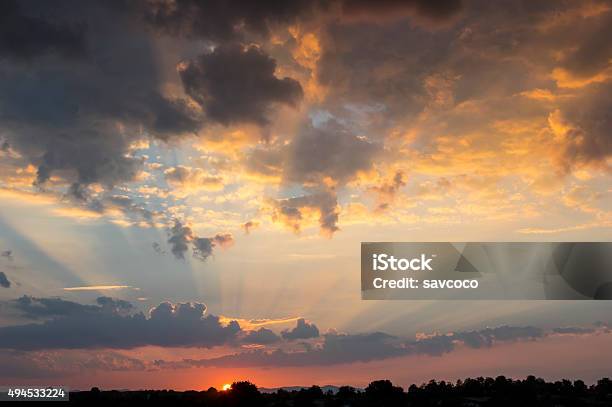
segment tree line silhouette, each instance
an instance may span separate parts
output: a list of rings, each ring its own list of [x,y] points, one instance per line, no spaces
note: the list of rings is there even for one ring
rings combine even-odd
[[[212,387],[205,391],[187,391],[181,392],[169,390],[117,391],[101,391],[97,388],[81,392],[70,393],[70,404],[81,405],[129,406],[143,404],[171,406],[252,407],[305,407],[310,406],[329,407],[412,406],[434,406],[438,407],[465,406],[537,406],[541,407],[584,406],[612,406],[612,381],[607,378],[600,379],[596,384],[588,386],[581,380],[562,380],[548,383],[544,379],[530,376],[523,380],[515,380],[501,376],[494,378],[489,377],[468,378],[455,383],[432,380],[419,386],[413,384],[406,391],[401,387],[396,386],[389,380],[379,380],[371,382],[365,389],[358,389],[348,386],[339,387],[336,391],[324,391],[318,386],[291,391],[279,389],[271,393],[261,393],[254,384],[246,381],[235,382],[228,391],[220,391]]]

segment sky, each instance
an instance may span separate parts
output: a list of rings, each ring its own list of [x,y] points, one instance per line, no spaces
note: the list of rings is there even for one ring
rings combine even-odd
[[[57,384],[72,387],[205,389],[244,379],[264,387],[320,384],[364,386],[372,380],[390,378],[398,385],[490,375],[580,378],[589,382],[611,374],[612,304],[605,301],[363,301],[360,292],[360,243],[366,241],[607,241],[611,240],[612,88],[612,3],[605,1],[382,0],[251,1],[229,0],[8,1],[0,3],[0,361],[0,384]]]

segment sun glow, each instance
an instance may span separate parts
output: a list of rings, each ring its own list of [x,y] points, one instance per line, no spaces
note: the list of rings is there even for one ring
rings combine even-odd
[[[231,384],[224,384],[221,389],[223,391],[227,391],[231,389]]]

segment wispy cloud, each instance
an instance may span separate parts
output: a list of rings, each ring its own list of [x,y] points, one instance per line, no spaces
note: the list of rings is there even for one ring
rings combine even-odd
[[[130,289],[139,290],[139,288],[134,287],[127,285],[93,285],[89,286],[67,287],[62,289],[65,291],[94,291],[111,290]]]
[[[301,319],[301,317],[292,317],[272,319],[246,319],[236,318],[225,316],[219,316],[220,322],[225,325],[233,321],[238,322],[241,327],[246,330],[252,330],[257,328],[262,327],[273,325],[280,325],[293,323]]]

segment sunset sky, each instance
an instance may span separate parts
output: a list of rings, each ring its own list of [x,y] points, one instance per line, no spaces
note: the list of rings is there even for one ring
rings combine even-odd
[[[362,301],[360,290],[360,241],[610,241],[612,237],[612,4],[608,1],[350,0],[280,1],[209,0],[0,1],[0,384],[60,384],[75,388],[206,388],[245,379],[265,387],[323,384],[364,386],[373,379],[388,378],[403,386],[424,381],[490,375],[582,378],[587,381],[612,374],[612,301]]]

